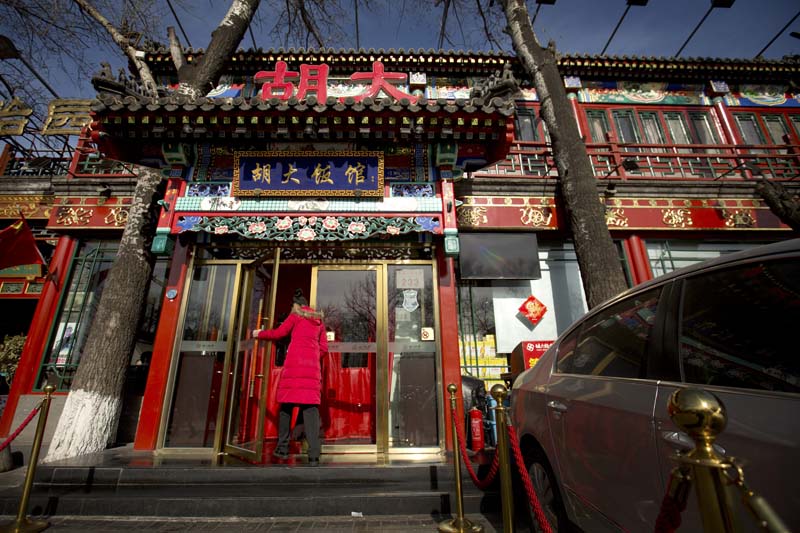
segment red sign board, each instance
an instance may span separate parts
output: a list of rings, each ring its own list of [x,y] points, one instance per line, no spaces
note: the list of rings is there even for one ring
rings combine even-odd
[[[523,342],[523,355],[524,367],[526,370],[533,367],[537,363],[540,358],[555,341],[550,340],[544,341],[529,341]]]
[[[256,84],[261,84],[261,99],[266,100],[275,98],[286,101],[293,97],[302,100],[313,93],[318,102],[325,102],[328,95],[328,80],[329,66],[325,64],[317,65],[300,65],[299,71],[289,71],[287,63],[279,60],[275,65],[275,71],[258,71],[253,78]],[[373,72],[356,72],[349,77],[350,81],[365,85],[365,89],[353,98],[357,103],[366,98],[376,98],[383,94],[396,100],[407,99],[412,103],[416,103],[417,97],[400,91],[395,85],[404,82],[407,78],[407,74],[395,72],[386,72],[382,61],[373,61]]]

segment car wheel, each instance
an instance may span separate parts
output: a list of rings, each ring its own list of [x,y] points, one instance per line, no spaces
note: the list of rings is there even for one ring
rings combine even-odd
[[[529,475],[540,504],[551,529],[554,533],[559,532],[568,532],[572,530],[566,516],[566,512],[558,488],[555,477],[548,461],[540,451],[530,455],[527,462]],[[529,502],[527,505],[530,522],[530,531],[539,533],[541,530]]]

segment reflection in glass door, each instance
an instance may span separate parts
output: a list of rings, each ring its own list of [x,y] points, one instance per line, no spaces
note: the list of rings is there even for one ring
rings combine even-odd
[[[378,356],[385,344],[381,338],[381,325],[379,321],[379,271],[377,266],[349,266],[320,266],[315,268],[312,277],[312,305],[323,312],[328,338],[329,352],[322,361],[323,383],[321,413],[323,443],[328,451],[334,446],[374,446],[377,442],[378,416],[376,390],[385,390],[377,386],[376,376],[384,375],[385,359]]]
[[[264,428],[267,380],[265,376],[265,355],[270,353],[268,342],[252,338],[252,330],[258,328],[269,328],[273,326],[267,317],[272,315],[271,310],[277,281],[274,276],[274,264],[258,264],[260,265],[243,267],[239,315],[236,337],[237,340],[232,358],[225,363],[228,377],[225,388],[228,392],[227,421],[225,428],[225,452],[255,462],[260,461],[264,438]],[[267,350],[262,349],[266,343]]]
[[[388,289],[388,366],[389,376],[388,411],[389,445],[393,451],[402,453],[404,449],[432,447],[439,447],[438,376],[435,309],[432,268],[430,264],[407,264],[403,265],[388,265],[387,285]]]
[[[176,359],[170,408],[164,434],[164,447],[212,447],[215,438],[224,362],[228,344],[230,319],[237,271],[236,264],[199,264],[194,266],[190,282],[188,298],[186,302],[178,355]]]

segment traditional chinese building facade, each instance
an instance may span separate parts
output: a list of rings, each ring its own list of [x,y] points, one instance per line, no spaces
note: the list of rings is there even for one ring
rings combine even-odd
[[[158,259],[137,347],[133,355],[119,441],[163,453],[200,449],[261,462],[275,444],[277,413],[274,388],[286,346],[251,340],[251,329],[277,325],[288,311],[294,289],[301,288],[315,307],[325,312],[330,351],[323,361],[323,454],[436,457],[445,449],[445,387],[464,373],[498,381],[514,352],[528,365],[585,309],[580,278],[559,198],[557,173],[535,90],[525,86],[517,93],[509,73],[521,74],[514,58],[502,53],[244,51],[231,58],[224,84],[195,103],[168,93],[157,99],[142,98],[128,81],[105,72],[94,79],[99,95],[82,116],[50,114],[52,128],[74,120],[81,137],[67,169],[40,172],[43,194],[24,187],[22,159],[5,150],[5,177],[20,191],[0,198],[1,216],[10,221],[21,206],[40,237],[53,244],[48,277],[8,278],[36,303],[26,347],[0,428],[6,434],[25,416],[47,378],[67,390],[127,213],[135,178],[125,163],[162,167],[166,183],[153,249]],[[598,179],[598,195],[631,284],[720,253],[789,237],[789,231],[753,191],[757,175],[783,183],[791,195],[800,169],[800,100],[788,90],[799,69],[795,61],[664,60],[566,56],[560,60],[571,102]],[[150,52],[146,58],[166,88],[175,81],[168,51]],[[3,306],[20,295],[0,288]]]

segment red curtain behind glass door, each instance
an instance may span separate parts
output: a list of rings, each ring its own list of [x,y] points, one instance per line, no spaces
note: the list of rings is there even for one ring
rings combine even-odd
[[[323,360],[323,396],[321,410],[323,437],[327,443],[334,444],[338,441],[353,443],[374,443],[375,427],[374,415],[375,411],[374,398],[375,353],[366,354],[368,365],[357,367],[342,367],[342,354],[338,352],[329,352]]]

